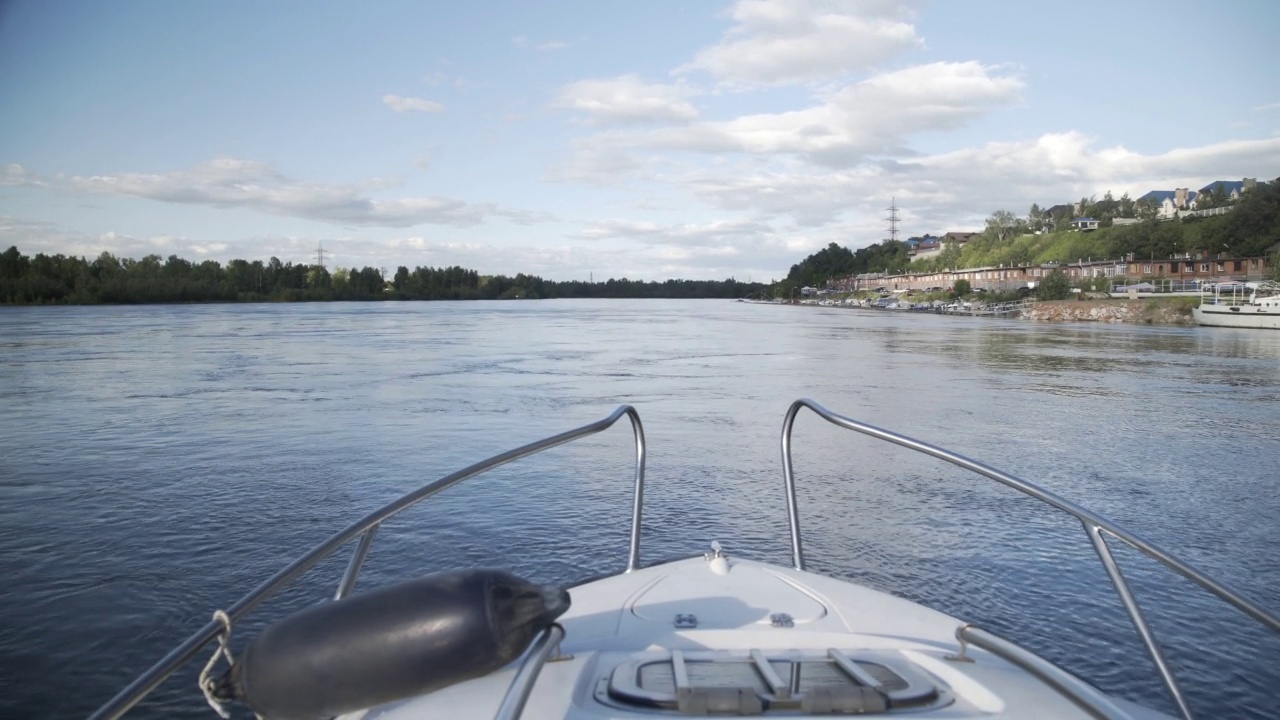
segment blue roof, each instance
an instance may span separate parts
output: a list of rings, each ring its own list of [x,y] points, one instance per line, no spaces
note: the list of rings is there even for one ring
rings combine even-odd
[[[1230,181],[1218,180],[1200,189],[1200,193],[1207,192],[1212,189],[1221,194],[1228,195],[1234,191],[1239,192],[1243,192],[1243,181]]]
[[[1158,204],[1167,199],[1176,201],[1176,190],[1153,190],[1138,198],[1135,202],[1150,200]],[[1188,191],[1187,196],[1188,203],[1197,197],[1198,193],[1194,191]]]
[[[1078,217],[1071,222],[1099,222],[1095,219],[1090,217]]]

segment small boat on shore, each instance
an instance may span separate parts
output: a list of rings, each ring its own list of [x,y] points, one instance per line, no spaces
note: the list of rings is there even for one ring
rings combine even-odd
[[[1280,619],[1155,545],[1084,508],[1026,481],[936,446],[833,413],[815,402],[801,398],[787,409],[781,436],[783,489],[790,534],[790,567],[735,557],[731,541],[689,558],[643,566],[640,552],[647,448],[638,412],[625,404],[601,420],[502,453],[427,484],[359,520],[296,560],[210,621],[96,712],[93,720],[118,718],[207,647],[213,652],[199,679],[200,694],[225,718],[227,702],[242,703],[259,717],[280,719],[411,720],[430,718],[636,719],[704,715],[783,717],[885,715],[924,718],[1087,718],[1154,720],[1169,716],[1101,691],[1028,649],[994,633],[906,599],[808,570],[803,548],[792,454],[792,431],[798,412],[808,410],[838,427],[934,457],[1019,491],[1075,518],[1092,544],[1153,665],[1183,718],[1192,717],[1187,699],[1119,566],[1112,543],[1127,545],[1227,602],[1270,631],[1280,633]],[[381,523],[434,494],[501,465],[604,431],[625,417],[630,421],[635,443],[634,493],[628,554],[618,573],[567,588],[539,585],[501,570],[471,569],[414,578],[357,594],[352,590]],[[269,625],[238,651],[230,637],[246,615],[338,549],[355,546],[334,598]]]
[[[1220,283],[1203,291],[1200,306],[1191,310],[1198,325],[1220,327],[1280,329],[1280,283],[1267,281],[1243,283]]]

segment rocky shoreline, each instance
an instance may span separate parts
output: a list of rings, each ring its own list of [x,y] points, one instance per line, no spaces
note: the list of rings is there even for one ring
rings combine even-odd
[[[1176,325],[1196,325],[1190,310],[1198,304],[1198,298],[1163,298],[1157,299],[1070,300],[1039,302],[1020,313],[1021,319],[1037,322],[1089,322]]]

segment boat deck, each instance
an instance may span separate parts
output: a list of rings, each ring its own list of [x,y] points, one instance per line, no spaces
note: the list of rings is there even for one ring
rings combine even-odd
[[[697,557],[603,579],[571,590],[573,606],[559,621],[566,632],[559,651],[543,667],[523,709],[522,718],[623,718],[660,715],[703,714],[698,710],[781,717],[820,714],[907,714],[935,718],[1085,718],[1094,716],[1033,674],[990,653],[969,647],[961,660],[956,632],[965,623],[896,596],[811,573],[738,558]],[[348,720],[418,720],[422,718],[494,718],[515,676],[519,663],[495,673],[415,698],[347,716]],[[1113,716],[1153,719],[1167,716],[1131,703],[1107,697]],[[864,697],[859,688],[876,683],[877,697]]]

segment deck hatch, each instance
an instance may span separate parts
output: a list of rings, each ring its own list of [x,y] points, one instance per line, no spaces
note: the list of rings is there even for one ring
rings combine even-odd
[[[896,710],[939,706],[949,702],[949,696],[897,653],[805,650],[751,651],[674,651],[667,656],[625,661],[615,666],[596,697],[605,703],[634,709],[645,708],[700,714],[710,707],[737,714],[768,714],[772,711],[791,713],[852,714],[892,713]]]

